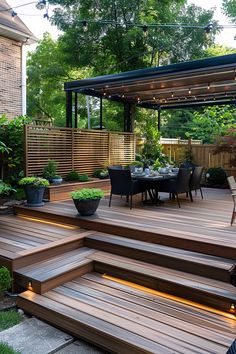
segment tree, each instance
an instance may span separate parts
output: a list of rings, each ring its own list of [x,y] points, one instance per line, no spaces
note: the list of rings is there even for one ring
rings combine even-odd
[[[231,19],[235,21],[236,19],[236,1],[234,0],[223,0],[223,9],[226,15],[230,17]]]
[[[59,45],[58,41],[54,41],[48,33],[45,33],[43,38],[39,43],[35,51],[29,53],[27,63],[28,86],[27,87],[28,92],[27,109],[27,114],[39,120],[51,121],[54,125],[65,126],[65,94],[63,85],[65,81],[80,79],[89,76],[90,74],[89,68],[85,67],[79,70],[74,69],[63,60],[63,51]],[[83,119],[79,120],[82,126],[83,128],[85,124],[85,118],[83,113]],[[81,104],[85,106],[85,98],[83,97]]]
[[[63,49],[66,61],[77,68],[85,65],[94,68],[94,73],[98,74],[111,73],[158,65],[162,63],[173,62],[199,57],[203,48],[213,41],[216,30],[213,30],[211,40],[207,39],[203,29],[159,27],[148,27],[147,37],[143,31],[143,24],[164,23],[183,23],[191,25],[206,25],[210,22],[214,24],[212,11],[207,11],[193,5],[185,6],[186,0],[165,1],[143,0],[133,0],[126,2],[122,0],[111,1],[105,0],[79,2],[75,0],[48,0],[52,4],[62,6],[54,9],[53,23],[65,33],[60,37],[60,44]],[[82,22],[86,20],[88,24],[88,31],[84,33]]]
[[[204,143],[213,143],[216,137],[225,134],[229,128],[236,128],[236,113],[234,107],[228,106],[214,106],[205,108],[203,112],[194,112],[194,119],[186,125],[186,136],[195,139],[202,139]]]

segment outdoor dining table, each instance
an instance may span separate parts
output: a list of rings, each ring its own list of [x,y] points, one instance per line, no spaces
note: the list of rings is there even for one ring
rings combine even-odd
[[[143,190],[145,191],[145,200],[143,200],[143,204],[144,203],[152,202],[150,204],[157,205],[162,203],[158,195],[158,188],[160,185],[160,183],[165,183],[165,181],[172,179],[176,179],[177,177],[177,173],[167,173],[165,174],[152,175],[140,174],[133,174],[132,177],[133,179],[140,180],[143,186]],[[147,197],[147,193],[148,194],[150,198],[148,201]]]

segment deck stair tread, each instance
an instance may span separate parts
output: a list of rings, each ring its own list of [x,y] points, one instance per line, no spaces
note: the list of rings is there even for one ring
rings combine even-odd
[[[153,288],[157,290],[161,291],[202,303],[208,304],[213,307],[220,308],[230,311],[230,305],[236,302],[236,291],[234,286],[228,283],[193,274],[156,265],[154,265],[124,257],[108,253],[101,251],[99,251],[89,256],[95,263],[94,268],[97,272],[109,274],[116,277]]]
[[[73,250],[40,262],[18,269],[16,273],[35,279],[39,281],[44,281],[56,276],[66,270],[76,267],[84,261],[88,261],[86,257],[90,255],[96,251],[89,249],[85,247],[81,247],[83,248]]]
[[[18,306],[35,315],[47,320],[51,323],[63,328],[73,334],[97,344],[103,348],[114,353],[126,354],[157,353],[208,354],[221,354],[225,353],[235,337],[236,324],[235,320],[181,303],[154,294],[150,295],[142,290],[133,288],[107,279],[96,273],[90,273],[49,291],[43,295],[33,294],[29,291],[20,294],[17,301]]]
[[[131,258],[135,258],[141,260],[147,259],[148,262],[165,266],[166,265],[171,268],[182,270],[188,270],[188,272],[195,273],[201,275],[207,274],[210,277],[224,281],[230,281],[230,276],[234,271],[236,262],[235,260],[194,252],[172,247],[136,240],[118,236],[99,233],[92,233],[85,237],[85,245],[96,249],[121,255],[127,255]]]
[[[18,269],[14,271],[14,278],[17,284],[24,287],[28,288],[29,281],[34,291],[38,293],[42,293],[64,282],[72,279],[76,276],[78,276],[92,270],[93,265],[93,261],[89,257],[96,251],[85,247],[81,247],[49,258]],[[77,274],[77,270],[83,272]]]

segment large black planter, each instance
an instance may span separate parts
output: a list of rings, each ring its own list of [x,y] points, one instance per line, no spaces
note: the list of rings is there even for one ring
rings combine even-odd
[[[96,211],[98,207],[100,200],[101,199],[93,199],[81,200],[73,199],[75,206],[81,216],[88,216],[93,215]]]
[[[32,207],[39,207],[44,205],[44,203],[42,202],[44,194],[45,188],[46,187],[37,187],[30,185],[25,185],[25,191],[27,202],[27,204],[25,205]]]

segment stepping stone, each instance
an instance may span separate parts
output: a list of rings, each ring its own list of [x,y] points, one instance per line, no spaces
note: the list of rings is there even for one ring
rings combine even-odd
[[[109,354],[108,352],[98,348],[81,340],[77,340],[77,341],[54,353],[57,354]]]
[[[73,337],[43,322],[35,318],[30,318],[19,324],[11,328],[0,333],[0,342],[6,343],[23,354],[27,354],[31,353],[38,354],[47,354],[54,353],[67,345],[73,342]]]

